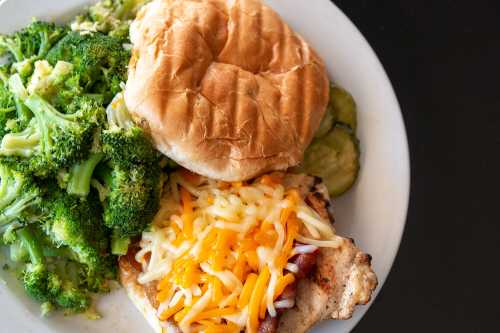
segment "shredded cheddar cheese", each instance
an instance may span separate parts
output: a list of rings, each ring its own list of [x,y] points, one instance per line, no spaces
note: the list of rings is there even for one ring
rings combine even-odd
[[[240,182],[229,183],[212,180],[184,171],[171,174],[168,195],[162,209],[165,211],[156,218],[150,230],[143,233],[136,259],[143,268],[138,280],[142,284],[157,282],[158,319],[172,321],[184,332],[257,332],[261,321],[266,315],[277,316],[276,307],[294,303],[279,301],[279,297],[287,286],[295,282],[298,266],[288,261],[296,254],[314,251],[319,247],[336,247],[340,242],[329,222],[324,220],[302,200],[297,190],[284,188],[281,177],[268,175],[251,184]]]

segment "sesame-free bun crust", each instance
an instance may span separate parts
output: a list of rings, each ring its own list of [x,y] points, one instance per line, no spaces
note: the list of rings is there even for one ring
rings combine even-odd
[[[229,4],[221,0],[155,0],[141,9],[131,27],[131,38],[133,49],[125,95],[126,104],[136,120],[149,131],[157,148],[169,157],[190,170],[209,177],[228,181],[245,180],[271,170],[282,170],[299,163],[323,116],[328,99],[328,80],[323,62],[306,42],[288,27],[274,11],[257,0],[237,0]]]

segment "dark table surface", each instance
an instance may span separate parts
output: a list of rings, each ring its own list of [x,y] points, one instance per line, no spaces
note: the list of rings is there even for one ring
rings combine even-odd
[[[401,105],[410,143],[412,162],[415,162],[416,136],[416,67],[416,14],[410,1],[338,0],[333,1],[348,16],[368,40],[381,60],[393,85]],[[412,194],[406,230],[398,256],[384,287],[369,311],[353,331],[357,333],[370,331],[375,332],[408,332],[408,323],[413,316],[408,310],[409,300],[420,297],[412,285],[418,284],[416,267],[412,264],[417,254],[413,251],[419,247],[418,240],[414,238],[416,225],[415,193],[416,189],[414,185],[415,181],[416,165],[412,163]]]
[[[415,1],[333,0],[358,27],[378,54],[393,84],[401,106],[409,138],[412,173],[411,196],[406,228],[397,259],[385,284],[373,305],[353,332],[500,332],[499,282],[500,226],[499,220],[500,150],[500,1],[470,1],[448,0],[419,2],[417,25]]]

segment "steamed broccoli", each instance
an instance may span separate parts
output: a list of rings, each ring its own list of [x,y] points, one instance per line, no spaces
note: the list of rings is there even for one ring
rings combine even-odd
[[[16,132],[25,127],[32,117],[32,114],[23,102],[23,100],[27,97],[28,93],[24,86],[21,76],[18,73],[9,77],[5,82],[7,88],[9,92],[13,99],[16,109],[16,117],[15,124],[7,126],[13,128]],[[8,97],[7,93],[5,96]]]
[[[160,154],[154,147],[150,139],[143,129],[135,124],[127,110],[124,102],[122,93],[118,93],[114,98],[106,110],[108,125],[108,129],[102,131],[102,137],[103,151],[114,163],[119,165],[124,168],[131,168],[136,165],[141,164],[146,164],[150,165],[158,162],[160,158]]]
[[[87,196],[89,192],[93,173],[96,167],[103,158],[105,154],[101,153],[91,153],[89,157],[85,160],[78,162],[72,166],[69,177],[67,188],[68,193],[81,196]]]
[[[36,60],[45,57],[50,48],[61,38],[66,34],[68,28],[56,26],[56,24],[38,21],[34,21],[24,29],[9,36],[5,35],[0,35],[0,56],[6,53],[11,54],[11,58],[12,69],[20,74],[24,78],[30,75],[33,68],[32,63]]]
[[[43,213],[39,219],[25,226],[19,226],[6,241],[10,246],[11,259],[19,264],[26,263],[22,276],[22,282],[28,294],[43,304],[41,308],[46,309],[51,307],[60,308],[70,312],[82,312],[90,306],[90,292],[109,292],[109,287],[107,281],[116,277],[116,269],[113,256],[109,254],[109,234],[102,222],[101,206],[96,194],[92,192],[84,201],[61,190],[53,182],[49,181],[45,186],[50,189],[41,197]]]
[[[7,60],[0,68],[0,243],[9,247],[11,260],[22,270],[20,279],[27,293],[40,302],[43,314],[60,308],[70,313],[86,311],[91,304],[91,293],[109,291],[108,281],[116,278],[117,263],[115,254],[125,254],[131,238],[139,235],[152,220],[159,207],[162,168],[170,162],[156,151],[146,132],[134,123],[123,102],[122,87],[127,78],[127,67],[130,57],[128,41],[128,27],[136,12],[147,0],[105,0],[94,5],[72,25],[73,30],[88,30],[80,32],[37,21],[20,31],[9,36],[0,35],[0,57]],[[77,24],[80,28],[92,25],[92,29],[78,29]]]
[[[41,193],[40,190],[33,180],[1,163],[0,166],[0,226],[4,226],[16,220],[23,222],[28,222],[33,219],[37,215],[36,211],[41,201],[40,197]]]
[[[113,96],[121,90],[120,83],[126,81],[127,67],[130,56],[130,52],[124,49],[122,43],[119,39],[98,33],[88,34],[81,34],[77,32],[71,32],[59,41],[50,51],[47,56],[47,60],[54,66],[58,61],[65,61],[73,64],[75,73],[79,78],[79,83],[85,93],[95,93],[103,95],[105,104],[109,102]]]
[[[58,274],[56,265],[48,261],[43,252],[43,241],[38,237],[40,233],[34,232],[35,227],[24,227],[17,232],[21,246],[25,248],[29,255],[29,259],[23,272],[22,277],[22,282],[27,293],[32,297],[40,302],[44,303],[46,308],[48,304],[75,313],[84,311],[89,308],[91,299],[87,290],[71,280],[72,279],[65,278],[68,273]]]
[[[159,166],[155,165],[138,165],[134,168],[128,169],[115,165],[113,169],[100,170],[101,176],[108,189],[109,192],[106,198],[104,212],[104,222],[106,226],[114,230],[115,240],[123,237],[127,237],[139,235],[152,220],[158,208],[160,191],[159,179],[160,173]]]
[[[9,91],[8,86],[8,77],[3,68],[1,66],[0,69],[0,112],[5,113],[15,110],[15,106],[14,95]]]
[[[0,155],[5,156],[4,160],[16,166],[22,170],[32,172],[37,175],[46,176],[72,164],[83,158],[91,146],[94,132],[103,121],[103,109],[93,99],[86,97],[77,97],[73,102],[77,111],[71,114],[63,114],[56,110],[52,105],[36,94],[32,94],[24,100],[25,105],[34,113],[34,118],[23,132],[17,133],[10,133],[4,136],[0,148]]]
[[[9,127],[16,122],[16,113],[13,111],[16,111],[16,106],[14,96],[8,89],[8,79],[2,68],[0,66],[0,140],[4,135],[10,131]]]
[[[26,89],[27,89],[28,94],[36,93],[50,102],[60,91],[66,89],[66,82],[70,77],[73,71],[73,65],[70,63],[62,61],[57,62],[53,68],[46,60],[39,60],[34,63],[35,69],[30,79]],[[81,89],[72,90],[72,95],[77,96],[81,95]],[[78,85],[76,88],[80,88]]]
[[[79,31],[83,31],[100,32],[124,39],[128,38],[128,32],[130,23],[140,8],[151,0],[104,0],[90,6],[85,14],[77,16],[71,25],[72,30]]]
[[[118,93],[106,110],[108,124],[108,128],[102,131],[101,135],[103,151],[109,167],[100,167],[98,173],[105,186],[99,188],[105,198],[104,221],[107,226],[113,229],[112,250],[114,254],[125,254],[129,237],[139,235],[152,220],[158,208],[160,187],[160,155],[154,148],[149,138],[143,130],[134,123],[125,106],[122,93]]]

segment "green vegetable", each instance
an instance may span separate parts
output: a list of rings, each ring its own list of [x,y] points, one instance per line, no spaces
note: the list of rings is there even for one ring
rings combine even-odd
[[[15,240],[9,248],[10,250],[10,257],[13,262],[25,262],[29,260],[29,253],[27,248],[20,242],[15,242]]]
[[[56,110],[52,105],[36,94],[33,94],[26,98],[24,102],[34,114],[34,118],[23,132],[17,133],[10,133],[5,135],[0,146],[0,155],[8,157],[3,160],[21,169],[43,177],[56,172],[61,168],[69,166],[83,157],[88,151],[91,145],[94,131],[101,124],[103,117],[103,110],[94,100],[84,97],[75,98],[74,102],[77,106],[78,111],[71,114],[63,114]]]
[[[102,131],[103,150],[108,160],[108,167],[99,169],[100,177],[105,186],[100,191],[104,198],[104,222],[108,227],[113,229],[112,249],[114,254],[123,254],[129,237],[139,235],[152,220],[158,208],[160,192],[160,155],[154,148],[149,138],[144,131],[133,122],[123,100],[123,94],[118,93],[106,110],[108,123],[108,128]]]
[[[327,134],[331,129],[333,126],[335,121],[335,117],[333,112],[330,107],[331,106],[328,106],[325,112],[325,114],[319,127],[315,134],[314,138],[320,138]]]
[[[158,208],[159,203],[160,187],[159,183],[160,171],[158,165],[138,165],[134,168],[128,169],[115,165],[113,169],[102,170],[101,174],[108,191],[105,203],[104,216],[104,223],[110,228],[114,229],[117,237],[135,236],[140,234],[152,220]]]
[[[120,84],[126,81],[127,75],[127,67],[130,56],[130,52],[125,50],[120,39],[99,33],[85,34],[81,34],[78,32],[71,32],[59,41],[50,51],[47,56],[49,63],[54,65],[59,61],[65,61],[73,64],[75,74],[78,78],[79,84],[83,89],[85,93],[99,94],[103,96],[104,103],[108,103],[114,95],[121,91]]]
[[[90,190],[90,184],[93,174],[94,170],[98,164],[102,159],[105,155],[102,153],[91,153],[88,159],[76,163],[72,168],[70,172],[70,176],[67,188],[68,193],[77,195],[82,196],[87,196]]]
[[[356,105],[354,100],[350,94],[345,90],[338,86],[332,86],[330,90],[330,102],[329,107],[335,115],[336,122],[340,123],[347,126],[355,132],[357,127],[356,109]]]
[[[160,157],[159,153],[152,144],[150,139],[144,131],[144,130],[135,124],[129,114],[125,106],[122,93],[118,93],[115,97],[106,110],[108,122],[108,128],[102,132],[102,137],[103,151],[113,162],[121,167],[130,169],[139,164],[158,164]]]
[[[16,103],[13,95],[8,88],[8,77],[0,66],[0,140],[9,130],[9,122],[15,121],[16,117],[16,113],[13,111],[16,111]]]
[[[358,142],[351,130],[345,127],[337,125],[326,135],[320,139],[316,139],[306,150],[301,170],[309,174],[321,177],[328,189],[331,196],[339,196],[350,188],[356,180],[359,168],[359,155]]]
[[[37,185],[27,176],[10,168],[4,164],[0,164],[0,226],[5,226],[16,220],[23,222],[27,222],[37,214],[33,211],[37,209],[40,202],[40,191]]]
[[[28,294],[42,303],[42,310],[51,308],[62,309],[70,313],[86,311],[90,305],[90,292],[105,292],[110,291],[106,280],[112,278],[116,275],[113,257],[106,253],[108,249],[108,240],[106,231],[101,223],[95,223],[101,218],[98,213],[96,218],[92,213],[98,208],[90,202],[82,202],[77,198],[56,190],[45,199],[44,206],[51,212],[39,222],[17,230],[16,237],[12,239],[10,247],[11,258],[18,263],[25,263],[22,280],[24,286]]]
[[[100,204],[96,195],[90,195],[84,199],[61,192],[62,193],[53,194],[47,226],[50,236],[59,244],[69,246],[78,256],[80,262],[88,264],[89,266],[97,268],[100,262],[99,253],[104,252],[108,246],[108,242],[106,237],[107,231],[103,228],[100,216],[101,209]]]
[[[39,21],[34,21],[24,29],[11,35],[0,35],[0,56],[6,54],[10,54],[11,58],[12,69],[17,72],[24,78],[30,75],[33,67],[32,64],[35,60],[45,57],[50,48],[61,38],[62,38],[68,30],[64,27],[59,27],[52,23],[48,23]]]
[[[128,32],[130,23],[140,8],[151,0],[104,0],[88,8],[87,12],[82,15],[77,16],[71,25],[71,29],[78,31],[97,31],[121,38],[125,39],[128,38]]]
[[[82,89],[75,80],[73,74],[73,70],[74,66],[70,63],[62,61],[58,61],[53,68],[46,60],[40,60],[35,62],[35,69],[31,77],[26,91],[30,94],[35,93],[42,97],[56,107],[65,110],[68,105],[73,101],[73,98],[82,94]]]
[[[13,94],[17,112],[17,119],[19,126],[23,126],[27,124],[31,118],[32,114],[24,104],[24,100],[26,99],[28,95],[26,90],[23,84],[22,79],[19,74],[15,74],[10,77],[7,81],[10,92]]]
[[[84,313],[93,318],[100,317],[91,307],[91,294],[109,292],[109,280],[116,279],[117,255],[126,254],[132,237],[138,236],[152,220],[158,209],[163,169],[174,168],[170,160],[160,157],[144,130],[134,123],[123,101],[122,87],[127,78],[127,67],[130,56],[128,41],[128,27],[139,7],[147,1],[137,0],[106,0],[90,7],[87,13],[80,17],[82,27],[92,24],[99,32],[83,32],[71,31],[68,26],[59,27],[53,24],[35,21],[24,29],[11,35],[0,35],[0,54],[6,61],[0,68],[0,244],[9,249],[11,260],[18,271],[22,270],[20,280],[28,294],[41,303],[42,315],[61,309],[66,313]]]
[[[131,241],[130,237],[124,236],[120,236],[118,231],[117,230],[119,229],[115,229],[115,231],[112,236],[111,241],[111,252],[116,255],[123,255],[127,254],[129,245],[130,245]]]
[[[26,227],[19,230],[18,234],[20,241],[29,254],[29,261],[24,269],[22,279],[23,285],[26,291],[30,296],[44,304],[44,309],[50,309],[54,306],[76,313],[85,311],[90,306],[90,297],[88,293],[77,286],[73,281],[64,279],[52,269],[44,256],[41,244],[42,242],[33,231],[32,227]]]

